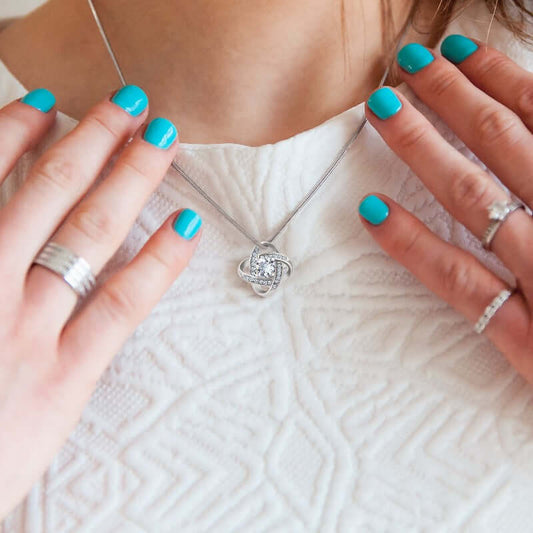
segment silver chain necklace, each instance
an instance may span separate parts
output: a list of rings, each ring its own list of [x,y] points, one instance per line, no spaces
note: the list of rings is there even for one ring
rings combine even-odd
[[[260,240],[255,238],[221,206],[207,194],[205,190],[193,180],[181,166],[174,160],[171,165],[198,193],[202,196],[241,233],[255,245],[249,257],[243,259],[238,265],[237,272],[240,278],[251,286],[256,294],[263,297],[270,295],[277,289],[284,278],[288,278],[293,273],[293,265],[289,258],[284,254],[278,251],[273,242],[281,233],[295,216],[309,201],[331,175],[361,132],[367,121],[366,115],[354,132],[337,154],[332,162],[310,190],[298,204],[271,238],[267,240]],[[94,5],[93,0],[87,0],[99,31],[123,86],[127,85],[126,81]],[[408,29],[411,25],[414,12],[412,7],[407,22],[394,49],[396,54]],[[395,57],[393,55],[380,81],[378,88],[382,87]]]

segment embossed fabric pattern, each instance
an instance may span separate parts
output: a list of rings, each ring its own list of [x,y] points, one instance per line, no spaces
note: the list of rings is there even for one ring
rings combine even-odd
[[[452,219],[368,123],[335,173],[274,244],[294,262],[294,274],[268,299],[259,299],[237,275],[237,266],[253,247],[171,169],[138,218],[129,235],[100,277],[99,282],[130,260],[171,211],[189,205],[204,217],[204,236],[188,268],[131,337],[103,375],[74,432],[24,502],[0,526],[1,533],[124,533],[277,532],[532,531],[533,465],[533,390],[483,336],[478,336],[466,320],[420,284],[410,273],[383,253],[362,228],[356,213],[360,198],[370,191],[386,192],[421,219],[440,236],[468,250],[507,280],[510,274],[464,227]],[[254,147],[233,144],[183,145],[178,160],[229,212],[261,239],[270,235],[304,196],[363,117],[364,104],[359,104],[314,128],[274,144]],[[29,167],[44,149],[74,127],[77,122],[61,113],[53,130],[33,152],[25,155],[12,172],[2,193],[4,202],[20,184]],[[455,32],[485,40],[491,13],[478,1],[451,23],[444,36]],[[494,20],[488,41],[531,71],[533,53]],[[448,126],[403,83],[399,88],[457,150],[485,168]],[[0,62],[0,104],[25,94],[24,88]]]

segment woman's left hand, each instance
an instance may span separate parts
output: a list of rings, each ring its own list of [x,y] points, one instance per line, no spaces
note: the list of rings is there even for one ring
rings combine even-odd
[[[506,55],[480,42],[456,35],[446,37],[441,46],[442,56],[414,43],[404,46],[397,55],[402,78],[425,104],[435,110],[465,144],[501,181],[507,188],[529,208],[533,206],[533,74],[521,68]],[[488,208],[495,202],[507,202],[511,200],[506,192],[489,174],[450,145],[424,116],[400,93],[388,87],[376,90],[369,98],[365,110],[368,120],[394,152],[412,169],[444,207],[481,240],[490,224]],[[509,286],[470,254],[442,240],[417,219],[389,198],[377,193],[362,200],[359,210],[364,225],[383,249],[407,268],[424,284],[475,324],[495,297]],[[489,247],[516,277],[517,291],[497,310],[483,331],[524,377],[533,384],[533,219],[525,209],[516,209],[500,224]]]

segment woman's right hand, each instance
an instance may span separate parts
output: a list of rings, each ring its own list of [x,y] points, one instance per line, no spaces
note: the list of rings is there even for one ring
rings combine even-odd
[[[189,262],[201,235],[201,219],[192,211],[187,209],[171,216],[149,240],[132,262],[95,290],[84,304],[74,313],[77,295],[61,277],[44,267],[32,263],[42,247],[51,239],[87,260],[95,276],[116,251],[148,198],[165,175],[178,149],[177,132],[172,122],[157,118],[145,128],[141,127],[148,114],[148,101],[142,90],[134,86],[127,86],[95,105],[74,129],[44,153],[30,170],[22,186],[0,211],[0,367],[0,519],[21,499],[46,468],[74,427],[101,374],[124,342]],[[43,137],[55,120],[54,97],[48,91],[39,89],[0,109],[0,183],[6,178],[20,157]],[[123,147],[133,135],[131,142],[122,150],[108,176],[89,190],[113,154]]]

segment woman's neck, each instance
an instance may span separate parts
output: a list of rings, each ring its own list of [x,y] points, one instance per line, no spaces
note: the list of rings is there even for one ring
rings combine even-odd
[[[216,0],[158,2],[142,0],[93,0],[128,83],[140,85],[149,94],[152,116],[166,116],[176,123],[182,141],[200,143],[232,142],[253,145],[274,142],[315,126],[365,99],[379,83],[387,50],[383,50],[380,2],[375,0]],[[78,119],[104,92],[120,85],[85,0],[52,0],[29,16],[15,23],[0,34],[0,57],[25,86],[46,86],[56,93],[59,109]],[[392,0],[394,23],[397,31],[406,19],[412,0]],[[409,32],[407,39],[427,44],[428,36]]]

